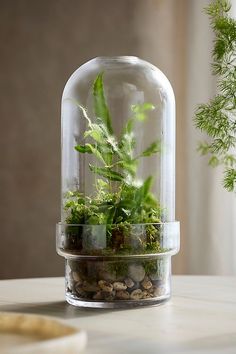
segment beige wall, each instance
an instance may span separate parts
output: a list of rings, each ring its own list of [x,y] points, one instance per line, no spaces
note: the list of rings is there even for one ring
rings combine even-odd
[[[185,170],[184,137],[184,116],[183,112],[184,92],[184,71],[185,55],[184,44],[186,0],[121,0],[117,1],[105,0],[40,0],[0,0],[0,7],[0,117],[1,121],[0,138],[1,149],[0,166],[0,191],[1,195],[0,212],[1,229],[0,248],[0,278],[63,275],[63,260],[55,253],[55,224],[60,218],[60,100],[64,84],[71,73],[84,62],[93,57],[103,55],[136,55],[150,61],[164,71],[171,81],[176,94],[177,102],[177,216],[182,222],[182,250],[175,260],[175,272],[185,272],[185,233],[186,225],[184,183]]]

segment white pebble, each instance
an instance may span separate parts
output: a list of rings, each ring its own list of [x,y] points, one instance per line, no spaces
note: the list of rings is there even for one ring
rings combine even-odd
[[[166,287],[160,286],[159,287],[155,287],[153,291],[153,295],[156,297],[164,295],[166,291],[165,288]]]
[[[129,272],[129,277],[132,278],[133,281],[138,282],[142,281],[144,279],[145,275],[145,271],[142,265],[138,264],[131,264],[129,267],[128,274]]]

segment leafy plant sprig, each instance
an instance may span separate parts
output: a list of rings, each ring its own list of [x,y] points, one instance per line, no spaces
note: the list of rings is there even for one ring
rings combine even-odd
[[[117,224],[121,225],[139,223],[157,223],[161,221],[162,211],[158,202],[150,191],[154,177],[150,176],[143,181],[137,179],[137,170],[140,158],[147,157],[160,152],[161,146],[158,140],[153,142],[143,151],[139,155],[135,155],[136,140],[134,134],[134,127],[137,122],[145,121],[148,113],[155,108],[151,103],[136,104],[131,106],[132,115],[127,121],[119,139],[114,135],[111,118],[105,97],[103,83],[103,73],[99,73],[95,80],[93,87],[93,100],[94,113],[96,118],[94,123],[89,117],[86,109],[77,102],[76,103],[78,107],[82,112],[84,117],[87,121],[87,129],[84,134],[84,138],[89,141],[83,144],[78,144],[74,147],[79,153],[86,154],[92,154],[95,158],[96,163],[89,165],[91,172],[95,174],[96,191],[95,195],[89,196],[84,196],[79,191],[71,192],[67,195],[65,207],[68,213],[67,223],[74,224]]]
[[[230,17],[229,13],[231,6],[229,1],[225,0],[214,0],[205,10],[209,16],[211,25],[215,34],[214,48],[212,53],[213,59],[212,67],[213,73],[218,79],[218,87],[219,93],[207,104],[202,104],[198,106],[195,116],[196,127],[207,134],[210,138],[210,142],[200,142],[198,149],[202,155],[210,154],[209,165],[214,166],[223,165],[224,169],[224,174],[223,183],[225,188],[229,191],[236,191],[236,157],[235,153],[236,143],[236,20]]]

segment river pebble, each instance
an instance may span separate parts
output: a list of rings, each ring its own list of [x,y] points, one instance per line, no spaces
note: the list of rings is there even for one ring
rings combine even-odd
[[[116,298],[122,300],[127,300],[131,297],[130,296],[129,292],[125,290],[120,290],[122,291],[117,291],[116,294]]]
[[[138,300],[142,298],[143,297],[143,293],[141,289],[137,289],[131,292],[133,293],[130,294],[130,298],[133,300]]]
[[[114,282],[113,285],[114,290],[121,291],[121,290],[125,290],[127,289],[127,285],[125,283],[121,282]]]
[[[142,265],[140,264],[131,264],[128,269],[129,277],[135,282],[140,282],[144,279],[145,275],[145,271]]]
[[[98,284],[102,291],[110,293],[113,291],[113,285],[110,283],[104,280],[100,280],[99,279]]]

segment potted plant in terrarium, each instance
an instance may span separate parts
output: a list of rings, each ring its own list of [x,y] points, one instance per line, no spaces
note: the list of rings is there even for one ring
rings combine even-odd
[[[69,303],[79,306],[100,307],[118,307],[144,305],[160,303],[170,297],[171,256],[179,251],[179,223],[174,220],[175,135],[174,95],[168,80],[159,70],[150,64],[134,57],[115,57],[111,58],[96,58],[80,67],[71,77],[66,85],[62,100],[62,222],[57,225],[57,251],[66,259],[66,298]]]

